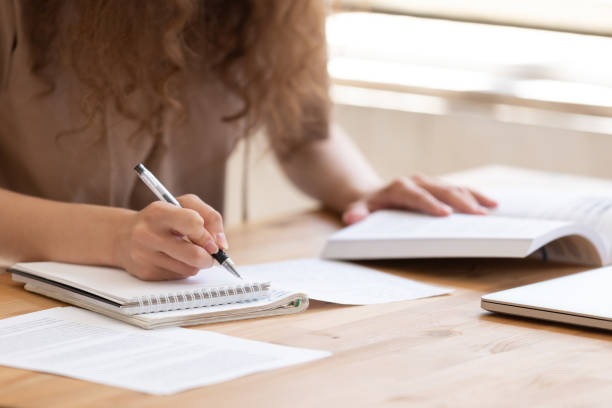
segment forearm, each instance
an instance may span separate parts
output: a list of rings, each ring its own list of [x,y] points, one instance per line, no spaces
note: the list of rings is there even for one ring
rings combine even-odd
[[[83,204],[64,203],[32,197],[0,189],[0,207],[2,211],[0,218],[0,260],[4,266],[21,261],[30,261],[49,260],[76,263],[111,265],[116,265],[115,252],[115,245],[118,231],[126,225],[134,212],[124,209]]]
[[[307,194],[317,199],[330,208],[341,213],[352,202],[380,188],[383,184],[381,179],[345,133],[339,128],[332,128],[329,137],[322,141],[318,141],[307,144],[285,159],[280,161],[282,167],[292,182]]]

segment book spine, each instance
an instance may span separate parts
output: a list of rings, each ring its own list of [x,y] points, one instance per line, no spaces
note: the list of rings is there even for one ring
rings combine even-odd
[[[130,308],[130,314],[153,313],[167,311],[178,310],[243,302],[262,298],[268,295],[270,286],[269,283],[250,283],[238,286],[230,287],[199,288],[193,291],[178,292],[156,295],[141,296],[133,301],[137,306]]]

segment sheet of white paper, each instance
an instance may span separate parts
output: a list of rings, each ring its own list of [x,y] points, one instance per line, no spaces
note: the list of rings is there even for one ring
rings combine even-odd
[[[250,279],[257,279],[270,280],[275,288],[279,288],[306,293],[312,299],[342,304],[360,305],[384,303],[428,297],[452,293],[451,289],[420,283],[415,281],[350,263],[316,259],[298,259],[289,261],[244,266],[239,267],[241,272]]]
[[[0,320],[0,364],[15,367],[52,373],[153,394],[170,394],[197,387],[217,383],[260,371],[273,369],[323,358],[332,354],[325,351],[301,349],[242,339],[206,331],[172,328],[146,331],[88,311],[72,307],[61,307]]]

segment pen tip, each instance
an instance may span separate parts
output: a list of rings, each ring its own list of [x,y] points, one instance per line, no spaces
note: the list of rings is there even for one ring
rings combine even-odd
[[[236,277],[242,280],[243,280],[243,278],[240,273],[236,270],[235,266],[231,260],[227,259],[229,260],[223,263],[225,264],[223,264],[230,273]]]

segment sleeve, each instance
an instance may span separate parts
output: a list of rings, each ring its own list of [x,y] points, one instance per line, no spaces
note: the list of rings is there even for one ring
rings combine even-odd
[[[0,91],[5,90],[8,84],[9,73],[11,64],[12,54],[17,44],[17,36],[15,16],[15,7],[14,0],[0,0]]]

